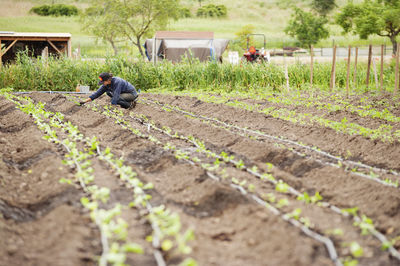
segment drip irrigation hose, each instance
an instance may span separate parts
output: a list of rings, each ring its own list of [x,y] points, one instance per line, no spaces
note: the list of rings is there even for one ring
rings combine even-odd
[[[134,117],[130,116],[135,120],[148,127],[148,131],[150,127],[151,128],[168,136],[174,139],[174,136],[151,124],[145,122],[139,118]],[[336,206],[331,204],[328,202],[320,202],[322,206],[330,208],[332,211],[346,217],[350,214],[342,212],[342,210]],[[374,228],[372,229],[367,229],[370,233],[382,243],[387,243],[389,242],[385,236],[379,232]],[[394,248],[390,245],[388,249],[392,256],[399,260],[400,260],[400,253]],[[257,177],[262,180],[262,175],[246,167],[244,170],[249,173]],[[303,195],[298,191],[289,185],[288,191],[295,196]],[[242,192],[240,193],[245,194],[248,193],[241,187],[233,184],[229,184]],[[185,137],[183,139],[195,145],[197,148],[201,148],[196,142]],[[355,222],[359,223],[362,221],[360,217],[354,214],[353,218]],[[230,159],[229,162],[235,165],[239,164],[237,161]],[[276,180],[272,180],[266,179],[270,182],[275,185],[278,183]],[[223,157],[216,154],[215,157],[221,160],[225,160]],[[218,179],[213,178],[217,181]],[[253,195],[256,197],[258,196]]]
[[[152,228],[155,233],[154,237],[153,235],[152,243],[154,250],[153,249],[153,254],[158,266],[166,266],[166,263],[159,249],[161,246],[160,240],[161,232],[159,226],[154,222],[152,222],[151,225]],[[146,201],[146,208],[149,213],[153,213],[153,209],[150,203],[151,202]],[[104,158],[103,154],[101,153],[99,145],[97,145],[96,149],[99,156]],[[114,169],[118,169],[117,165],[115,165],[112,161],[108,160],[106,160]]]
[[[171,108],[178,112],[183,113],[192,117],[199,118],[221,124],[229,128],[233,128],[268,138],[280,142],[288,143],[292,145],[300,147],[313,152],[319,153],[319,154],[334,160],[338,162],[342,162],[350,165],[368,169],[373,171],[380,172],[389,173],[400,177],[400,173],[393,170],[389,170],[371,166],[364,164],[360,162],[356,162],[344,159],[330,154],[324,151],[318,150],[312,147],[307,146],[288,139],[281,138],[264,133],[249,129],[243,128],[233,125],[231,125],[213,118],[211,118],[201,115],[196,115],[186,111],[177,108],[172,106]],[[386,186],[389,186],[397,188],[396,184],[387,183],[379,179],[371,177],[367,175],[360,173],[353,172],[353,174],[372,180]],[[163,104],[147,99],[148,102],[164,107],[169,108]],[[338,166],[330,163],[324,162],[324,164],[328,164],[335,167],[339,168]]]

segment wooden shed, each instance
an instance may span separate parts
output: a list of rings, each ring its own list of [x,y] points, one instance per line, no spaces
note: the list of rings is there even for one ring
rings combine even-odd
[[[16,54],[20,51],[28,50],[29,56],[36,57],[42,55],[44,51],[51,55],[65,55],[69,57],[71,56],[71,34],[67,33],[35,33],[31,32],[27,33],[17,32],[8,32],[0,31],[0,65],[7,62],[11,62],[15,60]]]

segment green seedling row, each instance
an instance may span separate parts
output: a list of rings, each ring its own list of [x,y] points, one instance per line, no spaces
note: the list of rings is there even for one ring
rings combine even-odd
[[[263,92],[261,91],[257,91],[253,92],[241,93],[242,94],[232,93],[220,92],[221,98],[235,98],[239,100],[244,100],[248,98],[258,100],[265,100],[271,103],[277,104],[281,104],[289,106],[302,106],[307,108],[314,107],[314,108],[328,112],[345,111],[363,117],[367,117],[374,118],[391,122],[400,122],[400,117],[396,116],[390,111],[398,107],[398,103],[390,106],[388,102],[384,100],[376,101],[369,101],[368,96],[363,96],[357,105],[350,103],[347,99],[343,99],[339,94],[334,94],[319,92],[317,96],[312,93],[303,94],[298,91],[291,92],[283,94],[278,94],[268,91]],[[198,91],[184,91],[185,95],[195,97],[195,95],[201,95],[210,96],[210,93]],[[375,108],[376,105],[382,105],[383,110]]]
[[[78,129],[69,122],[63,122],[63,116],[59,113],[47,112],[44,108],[44,104],[40,103],[35,105],[29,98],[24,98],[29,104],[23,105],[14,99],[13,101],[20,105],[20,109],[34,116],[40,129],[44,130],[47,134],[44,138],[55,143],[59,143],[63,145],[69,153],[65,156],[71,160],[65,160],[66,165],[70,165],[75,163],[78,170],[76,176],[84,190],[92,196],[89,198],[85,197],[81,199],[81,203],[91,211],[91,216],[93,220],[98,226],[101,233],[101,240],[103,248],[103,252],[99,262],[100,265],[107,265],[107,262],[116,265],[123,265],[126,258],[125,252],[143,253],[143,249],[138,245],[134,243],[126,243],[121,246],[119,242],[126,241],[128,225],[120,216],[123,207],[118,203],[113,209],[107,210],[99,209],[99,201],[106,203],[109,197],[110,189],[103,187],[99,189],[96,185],[86,186],[94,181],[93,170],[90,166],[90,160],[88,160],[96,150],[101,159],[106,161],[118,172],[121,179],[126,182],[128,188],[133,188],[134,192],[134,200],[130,206],[146,206],[149,213],[146,218],[151,222],[154,232],[152,237],[152,242],[157,244],[154,253],[158,265],[166,265],[166,264],[159,250],[169,243],[169,250],[173,249],[174,243],[168,237],[175,236],[178,240],[177,245],[181,249],[185,249],[185,254],[190,253],[190,248],[186,245],[186,241],[193,239],[193,233],[190,229],[183,237],[178,233],[181,227],[179,217],[175,214],[171,212],[163,206],[152,208],[148,201],[151,197],[143,191],[152,188],[152,184],[143,185],[140,181],[130,167],[124,166],[122,158],[113,160],[114,156],[107,148],[104,153],[100,152],[99,144],[95,137],[91,139],[84,139]],[[63,129],[68,134],[68,138],[61,142],[57,137],[55,131],[51,127]],[[75,142],[84,142],[87,146],[86,153],[78,150]],[[49,124],[44,123],[43,117],[51,119]],[[196,263],[193,259],[188,258],[185,262]],[[71,181],[64,179],[60,182],[71,183]],[[18,98],[11,94],[7,94],[11,98]],[[160,230],[161,225],[169,225],[164,227]],[[112,240],[111,245],[108,243]]]
[[[388,178],[384,179],[379,177],[375,172],[383,173],[388,172],[394,175],[400,176],[400,174],[396,173],[396,172],[369,166],[361,163],[343,159],[340,157],[332,155],[315,147],[311,147],[301,143],[266,134],[262,132],[240,127],[236,125],[232,125],[217,119],[195,114],[177,107],[165,104],[162,104],[156,101],[151,101],[145,98],[140,102],[147,104],[152,104],[160,106],[167,112],[174,110],[175,111],[183,114],[187,117],[196,119],[202,122],[218,128],[221,128],[230,132],[253,139],[257,139],[257,136],[261,136],[278,142],[296,146],[298,147],[322,156],[330,161],[318,161],[323,164],[339,168],[344,167],[344,171],[350,171],[354,174],[374,181],[386,186],[398,187],[398,180],[394,181]],[[291,148],[287,148],[291,151],[303,157],[306,155]],[[287,147],[282,144],[276,144],[280,147],[285,148]],[[363,168],[364,172],[358,170]],[[332,160],[337,163],[330,163]],[[247,132],[244,134],[239,132]]]
[[[149,183],[145,185],[136,177],[137,175],[130,166],[125,166],[123,158],[115,159],[115,156],[111,153],[109,148],[106,148],[102,153],[96,139],[93,139],[88,145],[96,150],[99,156],[99,158],[107,162],[112,168],[116,170],[120,178],[126,185],[134,190],[134,200],[131,204],[131,207],[146,208],[148,214],[146,217],[149,221],[153,229],[153,234],[147,239],[152,242],[155,252],[155,256],[156,260],[159,265],[165,265],[161,253],[157,250],[161,249],[165,252],[187,255],[191,253],[191,249],[188,245],[188,242],[194,239],[194,232],[190,229],[183,233],[181,231],[182,227],[179,215],[172,212],[163,205],[153,207],[149,201],[152,197],[144,192],[145,190],[153,188],[153,184]],[[195,260],[188,258],[181,264],[191,263],[196,264]],[[77,105],[78,103],[74,97],[66,97]],[[92,110],[98,110],[96,106],[92,106]],[[109,110],[105,109],[104,114],[108,114]]]
[[[142,247],[137,244],[126,241],[127,231],[126,232],[127,224],[120,216],[123,208],[120,204],[116,204],[112,209],[107,210],[99,208],[99,201],[106,203],[109,197],[110,192],[108,188],[90,185],[94,180],[93,171],[90,160],[87,159],[92,156],[87,151],[78,149],[75,141],[68,138],[69,136],[63,140],[58,137],[54,128],[63,128],[63,124],[58,121],[62,118],[62,114],[55,114],[44,110],[44,104],[40,103],[34,104],[29,97],[17,97],[3,90],[1,94],[11,101],[16,104],[19,109],[33,117],[39,129],[45,133],[44,139],[57,144],[61,144],[67,151],[65,165],[75,165],[77,169],[76,177],[82,187],[89,197],[83,197],[81,200],[82,205],[90,211],[90,215],[93,221],[98,226],[101,236],[102,250],[102,254],[99,260],[99,265],[106,265],[110,263],[113,265],[123,265],[126,258],[126,252],[143,253]],[[71,180],[61,179],[60,182],[71,183]],[[73,131],[69,127],[66,131]]]
[[[324,118],[321,116],[313,115],[309,113],[298,113],[295,111],[284,108],[277,108],[273,107],[263,108],[263,106],[258,104],[248,104],[244,102],[236,100],[232,101],[228,98],[218,98],[214,96],[196,95],[199,100],[210,103],[221,104],[249,111],[257,112],[296,124],[313,126],[314,125],[318,125],[323,127],[332,129],[339,133],[350,135],[358,135],[367,138],[380,140],[384,142],[398,142],[400,139],[400,130],[392,131],[392,126],[383,124],[378,129],[372,129],[361,126],[355,123],[350,122],[345,118],[339,121]]]
[[[269,182],[275,186],[276,191],[284,193],[289,193],[295,196],[299,200],[309,203],[318,203],[318,206],[325,207],[333,211],[338,214],[348,217],[348,212],[347,212],[328,202],[317,202],[323,199],[318,193],[311,197],[305,193],[302,194],[298,191],[281,180],[277,180],[269,173],[259,173],[259,172],[256,166],[246,167],[242,160],[239,161],[235,160],[234,156],[223,152],[219,154],[207,149],[204,143],[192,136],[184,136],[176,132],[173,135],[171,129],[165,127],[161,128],[157,127],[154,122],[149,121],[144,115],[135,115],[132,111],[130,115],[142,120],[140,122],[145,124],[154,129],[167,135],[172,138],[176,138],[185,140],[191,143],[197,147],[199,151],[204,153],[208,156],[215,158],[218,163],[213,165],[217,165],[221,162],[232,163],[236,168],[241,169],[253,175],[262,180]],[[356,213],[351,214],[353,215],[354,225],[360,227],[362,230],[362,234],[366,233],[371,234],[381,242],[382,246],[387,244],[389,242],[384,235],[377,231],[373,225],[372,220],[364,215],[362,215],[362,218]],[[392,247],[390,251],[393,256],[400,260],[400,253]],[[240,185],[246,185],[233,178],[233,183]],[[215,166],[209,166],[208,170],[215,170]],[[273,164],[268,164],[268,168],[273,168]],[[366,223],[364,217],[368,219],[369,223]],[[368,228],[364,226],[368,224]]]
[[[142,133],[136,129],[132,128],[129,124],[123,117],[123,113],[119,110],[105,106],[106,113],[102,112],[109,117],[113,117],[119,125],[123,125],[123,128],[129,129],[138,136],[144,138],[146,138],[156,144],[161,145],[163,143],[156,138],[150,135]],[[172,145],[168,143],[164,145],[164,149],[172,151],[177,159],[182,160],[188,161],[192,164],[199,164],[200,160],[196,157],[192,158],[189,153],[178,149]],[[245,194],[251,194],[252,197],[257,195],[247,191],[246,190],[243,183],[233,178],[231,179],[233,187]],[[293,213],[285,214],[285,219],[297,217],[304,227],[305,226],[307,229],[310,224],[309,220],[304,217],[299,217]],[[299,200],[305,201],[316,202],[318,201],[318,194],[314,196],[309,196],[305,194],[299,195]],[[217,170],[216,166],[212,166],[203,163],[199,165],[208,172]],[[280,180],[277,184],[277,191],[281,190],[280,192],[285,189],[281,187],[284,187],[290,190],[287,185]],[[91,109],[100,112],[99,107],[95,106]],[[148,128],[152,128],[154,126],[151,124],[147,124]],[[221,178],[215,178],[215,175],[211,175],[217,180],[221,180]],[[247,190],[251,190],[250,185]],[[175,135],[175,136],[179,138],[179,135]],[[339,209],[339,213],[344,214],[340,211]],[[168,132],[170,130],[164,129]],[[263,200],[260,201],[264,202]]]

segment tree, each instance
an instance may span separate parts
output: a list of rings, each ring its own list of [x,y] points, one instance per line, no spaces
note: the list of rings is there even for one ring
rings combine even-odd
[[[337,6],[335,2],[335,0],[312,0],[311,5],[312,9],[316,11],[319,14],[323,16],[325,16]]]
[[[324,17],[320,17],[313,14],[309,12],[304,11],[298,8],[294,8],[294,12],[288,26],[285,29],[285,33],[286,33],[293,37],[296,37],[300,46],[310,48],[314,44],[318,43],[319,40],[324,39],[329,37],[329,31],[325,28],[325,24],[329,21]]]
[[[240,30],[235,33],[236,37],[235,39],[240,47],[244,49],[246,48],[247,44],[247,37],[249,34],[253,34],[255,29],[255,26],[251,24],[250,24],[243,26]],[[250,42],[253,43],[253,39],[254,38],[250,37]]]
[[[123,39],[128,41],[137,47],[143,58],[144,56],[142,45],[142,39],[153,35],[155,31],[164,29],[170,19],[178,19],[179,15],[179,0],[91,0],[91,8],[98,10],[100,9],[104,10],[102,14],[104,18],[94,18],[92,21],[90,17],[87,18],[87,23],[92,24],[90,28],[95,35],[99,31],[104,30],[101,38],[110,42],[104,35],[106,32],[108,37],[113,36],[113,39]]]
[[[118,19],[113,12],[107,12],[109,8],[105,5],[97,5],[99,6],[94,5],[93,7],[87,8],[81,17],[82,27],[85,31],[94,34],[97,38],[110,43],[114,51],[114,55],[118,55],[118,48],[117,43],[122,42],[123,40],[121,32],[118,29]]]
[[[396,53],[397,44],[396,39],[400,32],[400,0],[364,0],[364,3],[356,4],[350,3],[343,7],[336,18],[336,23],[342,27],[345,33],[351,32],[355,34],[358,34],[361,39],[366,39],[371,35],[376,34],[376,35],[389,38],[393,46],[393,54]]]

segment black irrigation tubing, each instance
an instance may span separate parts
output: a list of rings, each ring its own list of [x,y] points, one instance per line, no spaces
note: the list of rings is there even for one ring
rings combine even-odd
[[[152,228],[155,233],[152,240],[153,252],[154,257],[158,266],[165,266],[167,265],[164,259],[162,254],[159,249],[161,246],[160,240],[161,232],[159,226],[154,222],[152,222],[151,225]],[[146,208],[149,213],[153,213],[154,211],[152,206],[150,202],[148,200],[146,203]],[[100,148],[98,144],[96,150],[99,156],[103,156],[100,150]],[[118,168],[112,161],[106,160],[108,163],[116,169]]]
[[[108,239],[105,232],[104,233],[104,228],[102,227],[100,222],[99,222],[97,218],[95,222],[100,232],[101,237],[102,253],[99,262],[100,265],[106,265],[105,259],[104,255],[108,253],[109,247]],[[79,178],[79,181],[81,186],[85,193],[88,193],[87,187],[81,178]],[[59,143],[66,149],[69,154],[71,151],[68,146],[63,143],[63,142],[59,140]],[[81,171],[81,167],[80,164],[76,161],[75,157],[73,160],[79,172],[80,169]]]
[[[324,244],[327,249],[330,258],[335,264],[337,266],[343,265],[338,257],[337,252],[333,243],[331,239],[311,230],[300,222],[287,216],[286,214],[282,214],[278,209],[274,207],[270,204],[254,194],[250,194],[244,189],[240,186],[235,184],[229,183],[231,187],[237,190],[243,195],[249,197],[258,204],[266,208],[275,215],[280,217],[280,218],[298,228],[300,228],[303,233],[319,242]],[[214,180],[221,182],[219,177],[207,171],[206,170],[207,175]]]
[[[159,237],[161,234],[160,229],[156,223],[151,223],[152,230],[153,229],[156,233],[157,234],[153,237],[152,244],[154,249],[153,250],[153,254],[155,259],[158,266],[166,266],[166,263],[160,251],[159,250],[160,246],[161,246]],[[151,213],[153,212],[152,205],[151,207],[150,202],[147,202],[146,207],[148,212]],[[105,248],[107,249],[103,249],[103,253],[108,253],[108,242],[106,238],[105,239],[106,243]],[[99,156],[103,156],[100,150],[99,144],[98,143],[96,150]],[[107,160],[108,163],[116,169],[119,168],[112,162]],[[61,142],[68,151],[70,152],[69,148],[63,143]],[[83,182],[83,187],[85,191],[86,193],[87,189]],[[103,244],[103,237],[103,232],[101,238]],[[79,168],[80,170],[80,165],[76,163]],[[64,123],[63,122],[59,120],[60,123]],[[73,162],[76,162],[75,158]],[[86,140],[86,144],[88,144]],[[95,222],[98,223],[98,221]]]
[[[157,224],[153,223],[151,223],[152,229],[156,232],[156,236],[154,237],[152,242],[154,250],[153,249],[153,254],[155,259],[158,266],[166,266],[166,263],[160,251],[159,252],[160,242],[159,235],[161,235],[160,230]],[[99,264],[106,264],[106,262],[104,262],[104,254],[108,254],[109,247],[108,240],[102,227],[97,219],[96,218],[96,223],[98,226],[100,230],[101,234],[101,242],[103,247],[102,250],[103,255],[101,256],[103,261],[103,262]],[[149,202],[145,205],[150,214],[151,213],[153,212],[152,207]],[[89,192],[88,191],[85,184],[84,183],[80,178],[79,180],[82,187],[85,192]],[[67,146],[61,141],[58,142],[70,153],[71,152],[68,146]],[[74,159],[73,160],[78,170],[81,169],[81,168],[78,162]],[[97,151],[98,155],[102,155],[98,144],[97,148]],[[60,123],[64,123],[62,121],[58,119]],[[112,165],[111,161],[109,163]],[[115,164],[114,167],[116,167]]]
[[[344,213],[340,208],[328,202],[320,202],[321,205],[330,209],[334,212],[345,217],[349,217],[349,213]],[[374,228],[368,230],[371,234],[383,244],[389,242],[386,237],[386,236],[381,233]],[[132,118],[147,126],[149,131],[151,127],[157,131],[167,135],[172,138],[174,138],[174,136],[151,124],[144,121],[139,118]],[[394,248],[391,246],[388,248],[392,256],[399,260],[400,260],[400,253]],[[262,180],[262,176],[261,174],[250,169],[245,166],[244,170]],[[300,197],[301,193],[292,187],[290,185],[288,190],[292,195]],[[358,215],[353,215],[353,219],[357,224],[363,221]],[[199,148],[198,144],[194,141],[192,141],[185,137],[184,139]],[[279,182],[267,179],[267,181],[275,185]],[[229,160],[234,166],[239,163],[231,159]],[[219,159],[224,160],[224,158],[216,154],[216,157]],[[181,139],[183,138],[178,137]]]
[[[20,92],[13,92],[11,93],[18,94],[26,94],[37,93],[54,94],[90,94],[90,92],[84,92],[68,91],[28,91],[26,92],[22,91]]]
[[[319,154],[339,162],[359,167],[364,168],[378,172],[382,172],[400,176],[400,173],[393,170],[389,170],[375,167],[364,164],[360,162],[355,162],[350,160],[346,160],[342,158],[332,155],[327,152],[319,150],[315,148],[287,139],[280,137],[273,136],[265,133],[245,128],[243,128],[223,122],[217,119],[195,114],[192,113],[173,106],[165,106],[164,104],[147,99],[148,102],[164,107],[168,108],[172,108],[176,112],[180,112],[195,118],[199,119],[199,118],[221,124],[229,128],[233,128],[268,138],[273,140],[290,144]],[[356,172],[352,172],[352,173],[379,183],[383,185],[397,188],[397,186],[393,184],[384,182],[380,179],[371,177],[367,175],[360,173]],[[339,168],[339,166],[331,163],[320,161],[326,164]],[[140,100],[145,103],[146,103],[146,100]]]
[[[282,214],[275,208],[254,194],[250,194],[245,190],[241,187],[231,183],[229,185],[237,190],[239,190],[242,194],[247,195],[253,199],[256,203],[261,205],[269,210],[274,214],[281,217],[282,219],[296,227],[301,229],[304,234],[325,245],[327,249],[330,259],[334,262],[336,266],[344,265],[340,261],[333,243],[331,239],[317,233],[313,231],[301,223],[289,217],[284,214]],[[210,173],[206,171],[208,176],[217,181],[221,183],[221,179]],[[192,165],[197,163],[187,159],[183,160],[187,162]],[[147,140],[149,136],[138,136]],[[148,128],[150,127],[148,124]]]

